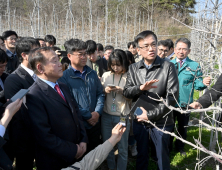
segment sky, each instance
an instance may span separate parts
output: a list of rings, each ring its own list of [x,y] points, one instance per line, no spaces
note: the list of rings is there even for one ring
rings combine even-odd
[[[210,18],[210,13],[212,17],[212,13],[214,10],[213,6],[214,7],[213,3],[214,5],[215,1],[217,1],[217,0],[195,0],[197,1],[197,4],[195,6],[195,10],[197,11],[201,11],[203,14],[203,11],[205,7],[206,1],[207,3],[208,1],[207,6],[209,10],[208,13]],[[221,17],[222,11],[222,0],[218,0],[218,1],[219,6],[219,10],[218,10]],[[197,15],[196,13],[195,15]]]

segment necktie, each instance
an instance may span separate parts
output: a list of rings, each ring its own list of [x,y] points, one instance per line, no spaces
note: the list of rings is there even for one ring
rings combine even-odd
[[[58,94],[62,97],[65,102],[66,102],[66,101],[58,85],[56,84],[54,88],[55,88]]]
[[[179,61],[180,65],[180,69],[182,67],[183,63],[183,61],[181,60]]]

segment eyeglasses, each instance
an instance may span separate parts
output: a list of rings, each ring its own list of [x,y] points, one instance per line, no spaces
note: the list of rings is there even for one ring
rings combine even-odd
[[[85,57],[86,57],[86,53],[80,53],[76,54],[74,53],[71,55],[74,55],[78,57],[78,58]]]
[[[168,50],[159,49],[159,48],[157,49],[161,52],[168,53]]]
[[[18,38],[14,38],[10,37],[6,39],[11,41],[15,40],[16,42]]]
[[[183,50],[181,51],[186,52],[190,49],[186,48],[175,48],[179,51]]]
[[[146,45],[143,47],[138,47],[141,49],[148,51],[151,46],[152,49],[156,49],[156,47],[157,47],[155,43],[154,44]]]

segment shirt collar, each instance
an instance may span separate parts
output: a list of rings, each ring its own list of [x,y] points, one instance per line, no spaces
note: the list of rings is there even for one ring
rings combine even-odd
[[[149,69],[151,68],[152,64],[149,65],[145,64],[145,61],[143,62],[146,68]]]
[[[187,57],[181,61],[183,61],[183,63],[186,61]],[[177,57],[176,60],[176,62],[179,62],[180,61]]]
[[[13,57],[11,56],[16,55],[16,52],[13,54],[10,50],[6,49],[6,53],[9,57]]]
[[[30,69],[26,67],[21,63],[21,67],[29,73],[31,77],[34,75],[34,72]]]
[[[86,72],[86,65],[85,67],[84,65],[82,74]],[[73,72],[79,72],[81,71],[77,70],[73,67],[71,68],[75,71]]]
[[[39,76],[38,78],[47,84],[54,89],[55,85],[59,85],[57,81],[56,83],[40,78]]]
[[[174,52],[172,53],[168,56],[166,57],[170,59],[175,53]]]

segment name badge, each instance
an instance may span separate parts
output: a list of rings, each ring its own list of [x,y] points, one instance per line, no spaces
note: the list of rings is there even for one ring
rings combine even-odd
[[[113,103],[111,106],[111,112],[116,112],[117,111],[116,104]]]

